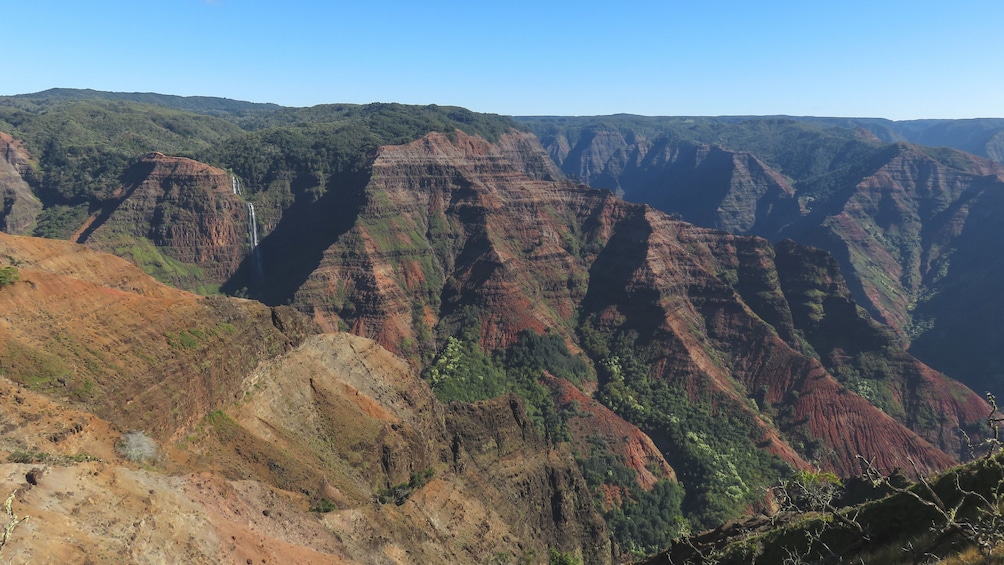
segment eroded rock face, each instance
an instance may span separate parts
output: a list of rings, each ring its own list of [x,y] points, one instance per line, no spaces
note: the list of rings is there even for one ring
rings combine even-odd
[[[479,485],[491,499],[516,502],[496,506],[496,511],[512,524],[518,534],[530,538],[543,534],[558,550],[584,554],[587,562],[598,562],[608,559],[612,551],[605,525],[593,506],[587,487],[569,451],[552,448],[538,435],[518,396],[511,395],[471,405],[451,404],[447,419],[447,428],[452,438],[452,464],[468,485]]]
[[[998,164],[961,153],[956,154],[963,162],[951,167],[933,158],[917,146],[899,144],[889,148],[880,165],[858,182],[847,199],[829,204],[825,217],[803,239],[833,252],[856,282],[867,300],[866,305],[897,332],[904,333],[911,322],[911,307],[923,289],[933,289],[948,267],[949,260],[967,224],[967,219],[973,206],[986,201],[989,192],[1004,190],[1004,170]]]
[[[568,237],[577,229],[576,201],[589,192],[566,183],[535,180],[524,173],[526,160],[513,161],[511,147],[521,144],[513,139],[526,134],[510,134],[501,148],[457,131],[456,143],[436,132],[405,146],[380,148],[372,167],[371,180],[365,190],[366,202],[353,226],[326,251],[318,266],[297,291],[294,301],[326,328],[334,328],[339,319],[347,321],[355,333],[371,337],[392,350],[400,351],[405,340],[415,342],[417,322],[433,328],[441,316],[468,305],[482,308],[482,343],[489,349],[510,344],[524,328],[540,332],[571,316],[585,276],[584,268],[565,248],[578,243]],[[547,313],[535,306],[545,299],[555,310]]]
[[[24,234],[33,229],[36,219],[42,208],[41,202],[35,197],[25,177],[32,172],[29,156],[22,144],[7,134],[0,132],[0,230],[13,234]]]
[[[247,204],[233,192],[231,176],[227,172],[190,159],[151,153],[144,156],[123,174],[123,184],[99,210],[93,213],[72,237],[73,241],[129,258],[165,282],[191,290],[203,285],[220,285],[232,275],[249,253],[249,212]]]
[[[553,448],[539,436],[518,397],[509,396],[470,405],[440,405],[429,388],[404,362],[370,340],[341,333],[315,336],[284,357],[261,367],[245,382],[248,392],[241,404],[229,411],[235,426],[231,431],[212,430],[198,448],[236,476],[252,477],[325,500],[332,506],[324,521],[341,534],[341,553],[355,562],[373,562],[399,553],[409,555],[407,563],[479,562],[498,554],[522,555],[531,549],[541,555],[551,547],[583,556],[588,563],[609,563],[612,551],[605,525],[593,508],[588,491],[570,453]]]
[[[712,392],[760,429],[759,445],[799,468],[810,458],[844,474],[858,471],[857,454],[874,454],[893,468],[912,456],[932,470],[948,465],[963,452],[958,439],[945,431],[956,426],[973,428],[986,404],[967,391],[948,406],[930,396],[956,385],[917,384],[936,374],[905,357],[894,363],[884,412],[862,396],[868,387],[839,373],[850,365],[821,363],[797,335],[813,328],[781,285],[773,250],[766,241],[698,228],[646,207],[626,203],[605,192],[566,183],[533,180],[502,151],[483,140],[458,134],[456,142],[439,133],[407,145],[380,148],[356,223],[325,252],[319,266],[297,293],[295,303],[328,328],[340,322],[396,351],[404,351],[443,318],[472,306],[479,309],[481,346],[488,351],[512,343],[521,331],[567,328],[588,315],[606,324],[635,330],[658,353],[649,373],[695,395]],[[869,323],[837,285],[823,293],[850,309],[847,328]],[[878,355],[895,345],[876,328],[871,347],[854,352]],[[770,419],[749,405],[752,396],[782,412]],[[820,418],[811,411],[845,414],[842,418]],[[948,416],[944,423],[926,417],[935,410]],[[831,346],[827,354],[839,360],[842,353]]]
[[[828,203],[812,226],[802,233],[801,240],[828,250],[837,258],[856,298],[902,337],[916,356],[977,389],[996,389],[1002,376],[997,367],[1001,350],[997,331],[1004,308],[995,289],[1004,268],[998,252],[1003,246],[996,220],[1004,210],[1004,171],[999,164],[959,152],[934,153],[916,146],[898,144],[887,148],[880,165],[860,180],[845,199]]]
[[[798,467],[810,456],[839,473],[853,474],[858,466],[855,455],[870,453],[892,466],[911,457],[937,468],[948,465],[954,458],[911,431],[855,393],[848,392],[816,359],[784,341],[776,330],[766,324],[736,292],[746,280],[757,277],[757,266],[748,263],[757,256],[748,249],[759,246],[761,253],[772,253],[764,241],[729,235],[676,222],[653,210],[640,209],[618,221],[604,251],[592,266],[591,290],[584,303],[585,311],[595,313],[601,321],[627,317],[626,324],[656,341],[659,353],[652,363],[651,375],[674,382],[695,394],[716,391],[735,411],[748,411],[750,420],[763,431],[759,444]],[[791,406],[792,411],[778,413],[771,424],[760,411],[751,411],[746,399],[760,391],[764,405]],[[796,452],[783,438],[820,439],[826,447],[817,453]],[[956,422],[965,419],[969,412],[955,413]],[[821,416],[841,414],[840,418]]]
[[[30,464],[9,464],[0,469],[0,481],[14,489],[29,473],[35,484],[16,504],[18,514],[51,518],[54,505],[74,514],[67,520],[47,519],[20,531],[31,533],[6,549],[15,553],[71,562],[83,554],[144,560],[203,562],[272,559],[294,562],[368,563],[386,561],[417,563],[484,562],[496,555],[545,555],[551,546],[581,556],[589,563],[609,563],[613,555],[608,534],[569,451],[553,448],[537,434],[518,397],[505,397],[476,405],[443,407],[407,363],[370,340],[344,333],[311,336],[310,324],[294,311],[231,298],[204,298],[159,284],[122,259],[67,242],[0,235],[0,252],[18,265],[20,280],[0,289],[0,367],[9,383],[0,387],[1,452],[40,452],[59,468],[36,472]],[[122,435],[114,430],[143,430],[159,444],[159,458],[144,462],[152,471],[122,460],[113,446]],[[161,536],[161,531],[185,532],[184,543]],[[96,505],[93,500],[113,497],[117,505]]]
[[[286,335],[273,322],[273,309],[258,303],[220,297],[204,298],[159,284],[127,261],[68,242],[13,236],[0,233],[0,252],[18,267],[20,281],[0,289],[0,356],[6,378],[32,383],[38,390],[79,403],[100,416],[128,428],[142,429],[157,437],[179,439],[207,413],[233,401],[244,375],[261,361],[278,355],[301,342],[305,332],[286,322]],[[298,313],[284,312],[300,318]]]
[[[613,190],[629,201],[646,203],[695,224],[740,233],[765,234],[780,226],[779,217],[788,222],[804,213],[789,180],[749,153],[729,150],[713,144],[675,141],[663,138],[650,139],[633,132],[624,133],[600,129],[581,136],[572,145],[563,134],[546,138],[545,143],[552,157],[565,173],[591,186]]]

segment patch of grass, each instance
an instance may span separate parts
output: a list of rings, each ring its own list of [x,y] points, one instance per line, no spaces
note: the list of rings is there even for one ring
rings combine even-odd
[[[169,332],[164,334],[168,344],[173,349],[194,349],[198,347],[199,343],[199,338],[188,330],[184,330],[176,333]]]
[[[24,385],[34,391],[49,390],[57,385],[59,379],[67,380],[72,374],[70,367],[58,356],[11,341],[6,344],[6,352],[0,347],[0,373],[11,379]]]
[[[39,214],[33,236],[57,239],[67,239],[78,229],[82,226],[89,214],[89,208],[87,204],[79,204],[75,205],[56,205],[43,209]]]
[[[165,255],[149,240],[128,238],[133,242],[129,245],[116,246],[115,254],[130,260],[148,274],[161,282],[177,286],[182,286],[190,281],[201,281],[205,279],[205,273],[203,269],[193,264],[187,264]],[[219,293],[219,286],[202,284],[195,289],[206,295]]]
[[[218,437],[220,441],[225,442],[234,439],[237,435],[240,429],[239,424],[231,418],[223,410],[216,410],[211,412],[207,415],[206,420],[212,430]]]
[[[8,462],[22,464],[47,463],[54,459],[53,455],[48,453],[35,450],[26,451],[18,450],[11,453],[8,457]]]

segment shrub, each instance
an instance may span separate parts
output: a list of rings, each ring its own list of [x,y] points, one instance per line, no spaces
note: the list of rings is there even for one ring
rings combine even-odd
[[[144,432],[136,431],[132,431],[125,434],[117,444],[116,449],[121,456],[130,461],[135,462],[147,462],[156,459],[158,448],[156,442],[147,436]]]
[[[322,497],[315,504],[310,507],[310,511],[318,513],[328,513],[333,511],[337,509],[337,506],[333,502],[326,498]]]
[[[20,279],[18,270],[13,266],[0,268],[0,287],[12,284]]]

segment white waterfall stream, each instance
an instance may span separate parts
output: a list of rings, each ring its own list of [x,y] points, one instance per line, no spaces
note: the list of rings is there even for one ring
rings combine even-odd
[[[248,228],[252,259],[255,264],[255,270],[257,277],[257,282],[262,282],[264,278],[263,267],[259,248],[258,247],[258,229],[256,215],[253,203],[247,202],[249,221]]]
[[[249,234],[251,243],[252,251],[256,250],[258,245],[257,226],[256,216],[253,203],[247,202],[249,217]]]

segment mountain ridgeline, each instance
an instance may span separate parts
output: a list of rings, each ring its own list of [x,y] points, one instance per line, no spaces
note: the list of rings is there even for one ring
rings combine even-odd
[[[124,258],[161,282],[209,296],[205,299],[161,286],[99,253],[69,243],[3,235],[0,266],[22,270],[21,280],[0,287],[6,311],[30,312],[0,347],[2,376],[128,430],[142,427],[182,455],[161,467],[175,473],[207,472],[297,494],[293,501],[329,516],[290,544],[356,562],[412,553],[405,562],[580,560],[600,564],[653,553],[680,536],[776,506],[768,488],[800,469],[856,475],[861,455],[883,470],[941,471],[969,457],[971,444],[987,437],[987,402],[943,371],[973,386],[999,383],[996,317],[994,215],[1004,182],[1001,165],[960,151],[881,141],[872,129],[784,119],[556,118],[512,119],[449,107],[384,104],[284,108],[214,99],[59,90],[0,99],[0,224],[7,233],[63,239]],[[86,304],[58,310],[76,295],[68,278],[86,280],[117,313],[96,322]],[[141,416],[156,403],[173,406],[169,412]],[[116,361],[114,351],[143,361],[133,366]],[[365,538],[373,528],[388,532],[382,539]],[[66,329],[48,335],[54,319]],[[469,519],[449,519],[448,508]]]

